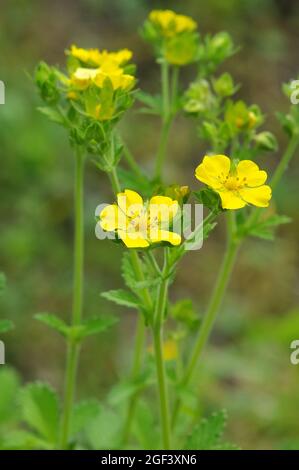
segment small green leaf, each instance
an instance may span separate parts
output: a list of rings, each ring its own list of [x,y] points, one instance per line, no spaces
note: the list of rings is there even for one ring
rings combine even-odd
[[[38,111],[40,112],[53,122],[64,125],[65,123],[65,119],[60,112],[59,112],[53,108],[49,107],[37,107]]]
[[[82,339],[88,336],[92,335],[97,334],[106,330],[115,324],[119,320],[113,316],[96,316],[86,320],[83,324],[77,326],[69,329],[75,331],[75,335],[76,339]]]
[[[275,228],[282,224],[286,224],[291,222],[291,218],[287,216],[274,214],[267,218],[249,227],[246,231],[247,234],[258,237],[263,239],[273,241],[275,234]]]
[[[64,336],[67,336],[69,331],[69,327],[65,322],[55,315],[54,314],[44,313],[39,313],[35,315],[35,319],[39,320],[40,321],[46,325],[52,328]]]
[[[136,296],[132,293],[131,292],[120,289],[118,290],[112,290],[105,292],[101,293],[101,296],[119,305],[125,306],[131,308],[139,309],[140,305],[139,301]]]
[[[15,419],[18,411],[16,404],[17,400],[17,394],[19,390],[20,384],[20,379],[15,370],[7,367],[0,369],[0,425],[3,423],[7,424],[11,421]]]
[[[109,395],[109,403],[114,406],[119,404],[131,397],[131,396],[145,388],[152,382],[151,377],[147,371],[141,375],[133,380],[123,381],[117,384],[111,391]]]
[[[12,330],[14,327],[13,323],[9,320],[5,319],[1,320],[0,321],[0,333],[3,333]]]
[[[73,408],[71,420],[70,432],[71,436],[75,436],[79,432],[83,430],[94,418],[96,416],[100,413],[101,408],[99,402],[96,400],[87,400],[76,404]]]
[[[214,413],[207,419],[202,419],[200,423],[195,427],[192,433],[187,440],[186,444],[185,449],[190,450],[211,450],[219,448],[221,438],[226,424],[227,418],[227,413],[223,410],[222,411]]]
[[[38,432],[39,435],[47,441],[51,443],[57,442],[59,422],[59,413],[58,398],[56,392],[45,383],[37,382],[28,385],[22,390],[20,399],[22,408],[23,417],[26,423],[33,429]]]
[[[53,450],[54,446],[36,436],[35,434],[29,431],[21,430],[14,430],[12,431],[8,431],[5,435],[0,445],[0,450]]]
[[[209,188],[205,188],[201,190],[192,192],[197,200],[206,207],[208,208],[215,213],[220,212],[223,210],[221,206],[221,200],[219,194]]]
[[[171,308],[170,311],[172,317],[179,322],[185,324],[188,328],[193,329],[199,324],[199,317],[194,308],[192,301],[189,299],[182,299],[174,304]]]

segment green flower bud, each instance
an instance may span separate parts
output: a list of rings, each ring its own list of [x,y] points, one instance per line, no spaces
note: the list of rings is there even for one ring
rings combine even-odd
[[[271,132],[265,131],[255,135],[254,140],[256,143],[257,148],[267,151],[277,151],[278,147],[278,144],[276,138]]]

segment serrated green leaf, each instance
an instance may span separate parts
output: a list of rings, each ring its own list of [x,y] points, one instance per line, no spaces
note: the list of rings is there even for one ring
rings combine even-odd
[[[18,411],[16,404],[17,402],[17,394],[19,390],[20,384],[20,380],[18,375],[14,369],[6,367],[0,369],[0,424],[3,423],[7,424],[7,422],[15,419],[17,415]]]
[[[56,393],[48,384],[37,382],[28,385],[22,390],[20,399],[24,421],[42,437],[49,443],[53,443],[57,442],[59,422],[59,411],[58,398]]]
[[[76,326],[77,331],[75,335],[77,339],[82,339],[88,336],[102,332],[106,330],[112,326],[118,321],[117,317],[111,316],[96,316],[86,320],[83,324]]]
[[[113,410],[108,408],[105,408],[90,422],[85,431],[87,442],[91,448],[96,450],[103,449],[119,449],[120,447],[119,439],[122,423],[119,414]]]
[[[53,446],[44,440],[39,438],[34,434],[28,431],[22,430],[13,430],[15,431],[10,431],[6,433],[0,445],[0,450],[52,450]]]
[[[65,322],[55,315],[54,314],[44,313],[39,313],[34,316],[34,317],[41,322],[57,331],[64,336],[67,336],[69,331],[69,327]]]
[[[252,236],[255,236],[263,239],[273,241],[275,234],[275,230],[278,226],[283,224],[290,223],[292,219],[287,216],[274,214],[266,219],[262,220],[258,223],[251,226],[247,229],[247,233]]]
[[[87,400],[76,404],[73,408],[71,419],[70,432],[71,436],[75,436],[79,432],[83,430],[100,412],[101,408],[99,402],[96,400]]]
[[[148,274],[146,280],[142,281],[137,281],[135,275],[133,267],[131,262],[130,253],[125,252],[122,259],[122,263],[121,268],[122,272],[122,276],[127,286],[133,291],[137,291],[141,289],[150,288],[157,286],[161,282],[160,278],[156,276],[153,278]],[[143,271],[144,273],[147,267],[143,266]]]
[[[13,323],[9,320],[5,319],[1,320],[0,321],[0,333],[3,333],[12,330],[14,327]]]
[[[101,296],[119,305],[125,306],[131,308],[139,309],[140,305],[139,301],[136,296],[132,293],[131,292],[120,289],[116,290],[112,290],[105,292],[101,293]]]
[[[202,419],[200,423],[195,427],[192,433],[187,440],[185,448],[187,450],[212,450],[219,446],[222,435],[226,424],[227,418],[227,413],[223,409],[222,411],[214,413],[207,419]]]

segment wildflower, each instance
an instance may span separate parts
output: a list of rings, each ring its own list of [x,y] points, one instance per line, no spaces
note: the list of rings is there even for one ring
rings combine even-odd
[[[109,52],[106,50],[101,51],[97,49],[85,49],[72,45],[70,50],[66,52],[73,57],[77,59],[85,65],[96,67],[100,66],[107,62],[112,62],[117,65],[123,66],[130,61],[133,55],[131,51],[127,49],[123,49],[115,52]]]
[[[224,155],[215,155],[213,156],[205,156],[202,163],[196,168],[195,175],[198,180],[206,184],[220,195],[223,209],[238,209],[243,207],[248,204],[260,207],[267,207],[271,198],[271,188],[264,184],[267,178],[267,173],[259,169],[258,165],[252,161],[248,160],[243,160],[236,164],[228,157]]]
[[[197,27],[197,23],[190,17],[184,15],[180,15],[170,10],[153,10],[149,16],[149,21],[158,29],[162,36],[169,38],[181,33],[194,31]]]
[[[72,74],[71,79],[71,84],[75,86],[77,88],[83,90],[87,88],[92,82],[95,78],[98,72],[98,70],[96,69],[82,68],[81,67],[76,69],[76,71]]]
[[[100,88],[104,87],[105,80],[109,79],[111,83],[114,90],[119,89],[129,90],[134,84],[135,80],[134,76],[124,73],[122,69],[113,63],[111,62],[107,62],[102,65],[98,70],[93,80],[96,85]]]
[[[79,68],[72,74],[71,79],[71,84],[75,87],[79,89],[84,90],[94,83],[98,88],[103,88],[106,80],[109,80],[112,86],[113,90],[121,89],[126,90],[131,89],[134,84],[135,80],[134,76],[124,73],[122,69],[117,65],[111,62],[106,62],[101,67],[96,69],[84,68]]]
[[[115,231],[119,237],[128,248],[145,248],[155,243],[164,242],[168,242],[173,245],[179,245],[181,242],[181,236],[175,232],[169,231],[169,225],[177,213],[179,206],[178,202],[168,197],[162,196],[153,196],[146,204],[138,193],[127,189],[117,195],[117,204],[108,205],[102,211],[100,215],[100,224],[104,231]]]
[[[165,341],[164,341],[162,350],[163,358],[166,361],[172,361],[177,359],[178,357],[178,348],[177,343],[178,342],[173,339],[169,339]],[[148,350],[152,355],[154,351],[153,345],[150,345]]]

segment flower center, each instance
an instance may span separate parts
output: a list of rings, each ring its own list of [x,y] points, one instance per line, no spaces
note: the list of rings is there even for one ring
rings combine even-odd
[[[239,179],[239,177],[233,176],[228,176],[224,182],[224,187],[228,190],[233,191],[239,189],[242,185],[242,184]]]

